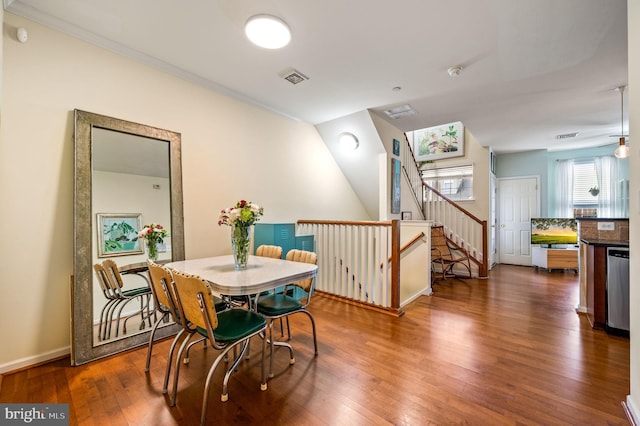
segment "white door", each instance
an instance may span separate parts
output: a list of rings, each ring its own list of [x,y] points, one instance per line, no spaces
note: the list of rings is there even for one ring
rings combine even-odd
[[[526,177],[524,178],[506,178],[498,180],[499,218],[499,263],[531,266],[530,223],[530,218],[539,216],[538,177]]]

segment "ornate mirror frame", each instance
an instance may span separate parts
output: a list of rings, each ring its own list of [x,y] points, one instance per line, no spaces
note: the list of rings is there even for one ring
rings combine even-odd
[[[78,365],[148,343],[150,330],[110,342],[93,345],[93,271],[92,240],[96,234],[92,226],[92,136],[94,127],[155,139],[169,144],[170,189],[172,261],[185,260],[181,157],[181,137],[179,133],[88,112],[75,109],[74,134],[75,151],[74,178],[74,274],[71,287],[71,365]],[[178,325],[158,328],[155,338],[159,339],[177,333]]]

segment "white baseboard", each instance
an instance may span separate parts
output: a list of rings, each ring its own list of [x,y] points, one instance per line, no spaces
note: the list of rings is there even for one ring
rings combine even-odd
[[[626,403],[625,411],[631,418],[629,419],[632,426],[638,425],[640,420],[640,412],[637,407],[632,400],[631,395],[627,395],[625,403]]]
[[[70,346],[65,347],[45,353],[12,361],[4,364],[0,364],[0,374],[6,374],[4,373],[15,371],[23,368],[42,363],[65,356],[70,354]]]

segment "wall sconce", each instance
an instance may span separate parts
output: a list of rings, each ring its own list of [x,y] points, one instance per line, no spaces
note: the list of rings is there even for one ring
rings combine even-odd
[[[290,29],[286,23],[279,18],[270,15],[262,14],[251,17],[245,24],[245,33],[249,40],[257,46],[269,49],[279,49],[289,44],[291,37]]]
[[[344,132],[339,135],[339,142],[341,147],[346,150],[351,151],[356,150],[359,146],[359,141],[357,137],[351,133],[347,132]]]

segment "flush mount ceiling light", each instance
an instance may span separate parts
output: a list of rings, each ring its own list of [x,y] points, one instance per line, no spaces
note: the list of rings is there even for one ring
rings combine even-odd
[[[619,145],[615,151],[615,156],[618,158],[627,158],[629,155],[629,147],[625,144],[624,125],[623,94],[626,86],[621,86],[616,89],[620,92],[621,96],[621,132],[619,136]]]
[[[269,49],[276,49],[284,47],[290,42],[291,38],[290,30],[287,24],[279,18],[271,15],[262,14],[251,17],[245,24],[245,33],[249,40],[257,46]]]
[[[356,150],[359,146],[359,142],[356,136],[348,132],[344,132],[339,135],[339,142],[341,147],[346,150],[351,151]]]

